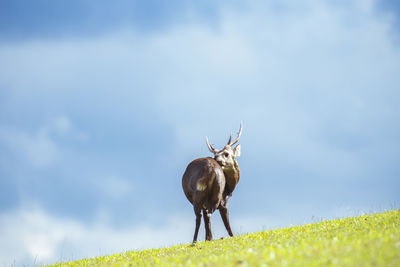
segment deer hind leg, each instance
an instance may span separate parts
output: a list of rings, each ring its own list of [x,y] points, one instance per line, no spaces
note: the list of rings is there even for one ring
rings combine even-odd
[[[196,222],[195,231],[193,239],[193,244],[197,242],[197,240],[199,229],[201,222],[201,206],[197,205],[194,206],[194,210],[196,217]]]
[[[205,239],[208,241],[211,241],[213,239],[211,229],[211,213],[206,210],[208,209],[203,209],[203,216],[205,225],[206,235]]]
[[[229,219],[229,212],[227,208],[221,205],[219,208],[219,211],[221,216],[226,229],[228,232],[229,236],[231,236],[232,238],[233,234],[230,226]]]

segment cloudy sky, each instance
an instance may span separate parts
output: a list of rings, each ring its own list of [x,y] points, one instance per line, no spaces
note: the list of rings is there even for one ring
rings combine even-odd
[[[218,147],[223,147],[231,132],[235,133],[243,120],[242,155],[238,159],[241,169],[241,180],[230,202],[233,232],[237,234],[398,208],[400,199],[400,86],[400,6],[398,1],[381,0],[327,1],[217,1],[163,0],[129,1],[100,1],[0,0],[0,265],[50,263],[140,249],[191,242],[194,229],[194,213],[181,188],[181,177],[188,163],[195,158],[210,155],[205,144],[205,135]],[[227,236],[217,212],[212,218],[215,237]],[[202,227],[200,237],[205,238]]]

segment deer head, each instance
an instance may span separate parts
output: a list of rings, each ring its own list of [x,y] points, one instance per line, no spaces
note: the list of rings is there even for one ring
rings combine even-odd
[[[219,150],[214,148],[213,144],[210,144],[207,137],[206,138],[207,147],[214,156],[214,158],[223,169],[231,169],[237,167],[236,157],[240,156],[240,145],[233,147],[238,141],[241,135],[242,131],[242,124],[241,122],[239,131],[235,140],[232,141],[232,133],[230,136],[228,142],[224,147],[223,149]]]

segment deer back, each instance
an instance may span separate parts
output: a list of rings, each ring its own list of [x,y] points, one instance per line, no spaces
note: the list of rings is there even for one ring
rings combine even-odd
[[[206,158],[199,158],[191,162],[186,169],[182,179],[182,184],[184,192],[189,201],[194,205],[199,205],[203,208],[213,212],[220,204],[225,187],[225,177],[221,166],[212,158],[208,157]]]

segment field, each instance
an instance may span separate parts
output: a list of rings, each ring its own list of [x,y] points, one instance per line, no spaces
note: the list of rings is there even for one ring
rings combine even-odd
[[[400,266],[400,210],[396,210],[383,213],[334,220],[255,233],[247,234],[210,242],[198,242],[193,248],[190,244],[174,246],[167,248],[127,252],[120,254],[57,264],[56,266],[149,266],[157,265],[166,266],[299,266]]]

